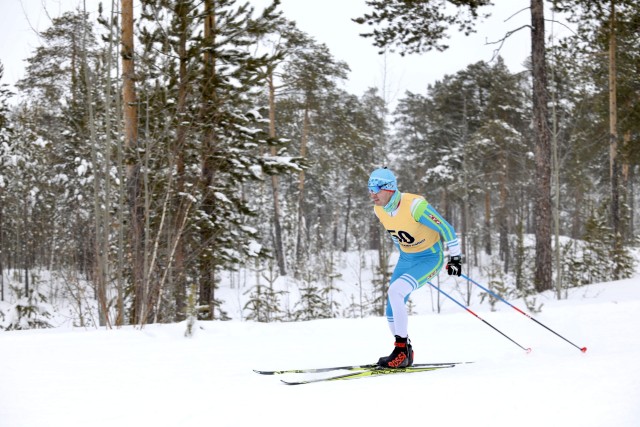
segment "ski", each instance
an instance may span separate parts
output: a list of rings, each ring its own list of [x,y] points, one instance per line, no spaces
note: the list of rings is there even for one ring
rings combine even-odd
[[[379,366],[375,364],[366,364],[362,365],[353,365],[319,368],[299,369],[277,370],[254,370],[254,372],[263,375],[273,375],[299,373],[318,373],[335,371],[340,370],[352,371],[369,370],[379,368]],[[420,363],[412,365],[412,368],[435,367],[463,364],[474,363],[472,362],[445,362],[441,363]]]
[[[322,378],[314,378],[295,381],[291,381],[281,380],[281,382],[287,385],[299,385],[312,383],[336,381],[341,380],[348,380],[375,376],[403,374],[432,371],[447,368],[452,368],[456,366],[455,364],[442,364],[435,366],[415,366],[403,368],[386,368],[376,367],[348,373],[340,375]]]

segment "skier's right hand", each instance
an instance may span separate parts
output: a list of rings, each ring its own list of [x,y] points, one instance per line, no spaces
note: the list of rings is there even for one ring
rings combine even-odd
[[[456,255],[458,256],[450,256],[449,261],[446,266],[447,272],[449,275],[453,275],[460,276],[462,272],[461,263],[462,265],[462,259],[460,255]]]

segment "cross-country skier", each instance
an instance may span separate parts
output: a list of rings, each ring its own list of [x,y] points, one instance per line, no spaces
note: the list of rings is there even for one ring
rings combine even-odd
[[[378,365],[385,367],[399,368],[413,365],[413,350],[408,337],[408,318],[406,303],[411,292],[419,288],[438,274],[444,264],[444,253],[442,241],[446,243],[449,253],[449,261],[446,266],[448,274],[461,276],[461,253],[458,240],[454,229],[422,196],[399,192],[395,175],[388,168],[379,168],[371,173],[368,184],[370,196],[374,204],[374,212],[393,240],[400,253],[399,259],[392,275],[388,291],[386,314],[391,333],[395,336],[395,346],[391,355],[379,358]]]

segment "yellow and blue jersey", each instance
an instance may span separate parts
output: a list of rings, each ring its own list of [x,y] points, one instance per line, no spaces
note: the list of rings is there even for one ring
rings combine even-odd
[[[460,250],[457,237],[454,228],[421,196],[409,193],[403,193],[399,205],[396,210],[389,214],[381,206],[375,206],[374,211],[383,226],[389,233],[400,251],[405,254],[417,254],[426,251],[435,251],[441,246],[437,243],[442,239],[447,243],[450,255],[460,255]]]

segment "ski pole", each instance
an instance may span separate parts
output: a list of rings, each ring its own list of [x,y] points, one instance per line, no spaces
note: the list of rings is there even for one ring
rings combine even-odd
[[[520,313],[524,315],[533,321],[556,335],[580,350],[583,354],[587,351],[587,347],[580,347],[545,325],[534,318],[527,313],[510,303],[499,295],[481,285],[472,279],[463,274],[460,276],[470,281],[482,289],[501,301],[510,306]]]
[[[444,291],[430,282],[427,282],[429,285],[458,305],[477,318],[490,327],[515,344],[523,350],[530,354],[532,348],[526,348],[519,344],[501,331],[485,320],[483,319],[470,309],[452,297]]]

